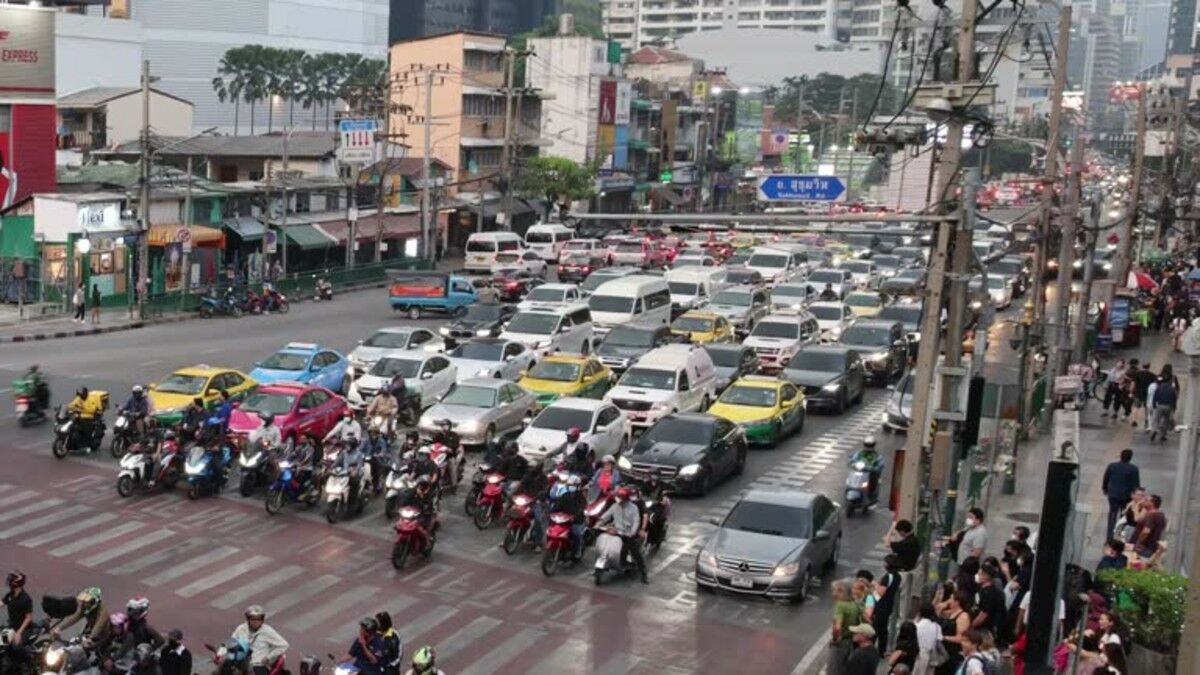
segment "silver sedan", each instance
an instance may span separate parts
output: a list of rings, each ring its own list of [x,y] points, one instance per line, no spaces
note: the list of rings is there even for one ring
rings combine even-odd
[[[440,423],[444,420],[450,420],[452,430],[458,434],[463,444],[484,446],[489,445],[498,437],[510,431],[522,429],[524,417],[532,414],[537,408],[536,399],[532,394],[511,382],[489,378],[473,378],[455,384],[442,400],[428,409],[419,420],[418,429],[423,437],[430,437],[440,429]]]

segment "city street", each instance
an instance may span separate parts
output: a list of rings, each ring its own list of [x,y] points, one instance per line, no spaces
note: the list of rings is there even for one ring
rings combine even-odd
[[[247,604],[263,603],[273,624],[292,642],[291,660],[346,648],[361,617],[384,608],[392,613],[407,646],[436,643],[441,665],[452,673],[589,671],[601,673],[684,672],[732,670],[788,674],[828,629],[827,588],[823,582],[804,606],[780,606],[767,601],[697,593],[690,575],[696,551],[742,490],[755,486],[820,491],[839,501],[846,459],[866,433],[878,433],[885,391],[872,388],[861,405],[840,418],[812,414],[802,434],[773,449],[753,450],[744,475],[715,489],[706,499],[676,499],[668,542],[650,562],[650,586],[624,580],[595,590],[586,564],[547,581],[530,551],[507,557],[499,547],[503,530],[478,531],[462,514],[460,498],[447,499],[442,509],[443,529],[432,559],[396,573],[388,560],[391,530],[377,501],[359,518],[331,527],[319,515],[289,508],[273,518],[263,510],[261,497],[243,499],[232,489],[220,498],[188,502],[182,494],[119,498],[115,491],[116,463],[107,453],[58,461],[50,455],[51,426],[20,429],[8,411],[1,446],[7,468],[0,484],[0,566],[26,570],[34,595],[73,593],[86,586],[99,585],[112,609],[134,594],[145,594],[155,604],[150,617],[158,628],[181,627],[194,651],[227,636]],[[203,362],[246,370],[287,341],[315,341],[345,352],[376,328],[406,322],[391,313],[381,290],[342,295],[336,302],[297,306],[289,315],[186,322],[105,335],[4,346],[0,360],[0,391],[29,364],[39,363],[50,379],[54,403],[65,402],[78,385],[110,391],[114,407],[124,400],[133,384],[157,381],[176,368]],[[888,514],[878,512],[847,521],[839,574],[879,567]],[[890,455],[893,438],[882,434],[880,447]]]

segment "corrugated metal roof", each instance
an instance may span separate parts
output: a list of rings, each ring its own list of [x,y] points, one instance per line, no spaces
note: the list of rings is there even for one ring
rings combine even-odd
[[[98,107],[110,101],[127,96],[140,93],[140,88],[136,86],[128,86],[126,87],[92,87],[67,94],[58,98],[56,103],[59,108],[91,108]],[[191,105],[191,101],[179,97],[155,88],[151,88],[151,92],[157,95],[172,98]]]
[[[281,157],[283,153],[284,138],[282,134],[249,136],[205,136],[189,139],[182,137],[156,137],[154,145],[159,148],[169,148],[158,153],[163,156],[188,156],[260,157],[269,158]],[[316,158],[332,155],[335,150],[335,132],[296,132],[288,141],[288,155],[294,158]],[[140,153],[140,141],[133,141],[119,145],[111,150],[92,152],[96,156],[111,155],[131,155]]]

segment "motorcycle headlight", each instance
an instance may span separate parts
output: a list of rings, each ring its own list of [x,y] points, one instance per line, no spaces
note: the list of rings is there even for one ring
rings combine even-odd
[[[877,363],[886,360],[889,354],[885,351],[875,353],[870,356],[870,360]]]
[[[776,577],[791,576],[799,573],[801,563],[797,562],[786,563],[778,565],[773,569],[772,576]]]
[[[444,326],[439,328],[439,332],[440,334],[445,336],[449,336],[451,332],[449,328]]]
[[[114,428],[119,429],[124,428],[127,424],[127,419],[123,416],[119,416],[114,422]]]
[[[529,505],[532,501],[530,497],[523,495],[518,495],[513,498],[513,502],[516,506],[523,507]]]
[[[866,471],[866,465],[864,461],[859,461],[854,464],[855,471]]]
[[[699,473],[702,467],[698,464],[692,464],[684,467],[680,469],[679,474],[681,476],[693,476]]]
[[[977,301],[972,301],[971,306],[972,309],[977,310],[981,309],[983,304],[982,301],[975,300]]]
[[[618,458],[617,464],[619,469],[623,471],[630,471],[632,468],[632,464],[626,457],[622,456],[623,457]]]
[[[488,337],[491,333],[491,329],[484,328],[482,329],[478,329],[475,334],[479,337]]]
[[[841,384],[835,383],[830,383],[832,384],[827,384],[822,387],[822,390],[828,392],[836,392],[839,388]]]
[[[49,670],[57,670],[62,663],[65,652],[62,647],[52,647],[45,652],[45,664]]]

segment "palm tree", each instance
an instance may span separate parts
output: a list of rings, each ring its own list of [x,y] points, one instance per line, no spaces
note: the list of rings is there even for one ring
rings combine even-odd
[[[281,94],[287,99],[289,108],[288,117],[288,127],[292,126],[294,121],[294,105],[303,85],[302,65],[306,57],[304,50],[294,49],[287,49],[282,55],[282,61]]]
[[[239,128],[240,106],[245,85],[246,66],[246,52],[244,47],[228,49],[220,60],[217,70],[218,74],[212,81],[213,88],[219,99],[223,104],[226,100],[231,100],[235,106],[234,132],[236,136]]]
[[[320,69],[321,77],[321,98],[325,105],[326,112],[324,129],[329,130],[332,105],[338,99],[338,93],[346,77],[344,67],[347,60],[347,56],[333,53],[323,53],[319,57],[323,63]]]
[[[321,102],[321,62],[317,55],[305,54],[299,65],[299,72],[298,93],[303,109],[313,108],[313,114],[311,118],[311,128],[315,132],[317,119],[316,106]]]
[[[246,99],[250,104],[251,127],[250,131],[251,135],[255,135],[256,109],[256,104],[269,95],[267,68],[268,64],[267,49],[261,45],[249,45],[245,47],[247,51],[245,84],[243,90]]]
[[[385,61],[377,59],[359,59],[354,61],[347,78],[344,82],[340,94],[341,99],[345,101],[351,111],[360,116],[377,116],[383,113],[383,95],[387,74]]]

